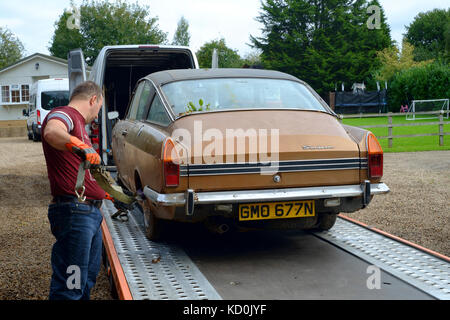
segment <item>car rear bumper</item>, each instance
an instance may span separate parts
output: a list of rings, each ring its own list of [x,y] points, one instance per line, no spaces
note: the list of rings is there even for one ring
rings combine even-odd
[[[369,203],[373,195],[389,193],[390,189],[386,184],[382,183],[371,184],[368,180],[364,184],[358,185],[328,186],[318,187],[276,189],[256,190],[223,191],[215,192],[195,192],[192,190],[188,190],[184,193],[164,194],[158,193],[147,187],[144,188],[144,194],[155,206],[185,206],[187,215],[192,214],[194,205],[217,204],[227,204],[251,202],[268,202],[298,200],[331,199],[336,198],[347,198],[362,197],[363,207]]]

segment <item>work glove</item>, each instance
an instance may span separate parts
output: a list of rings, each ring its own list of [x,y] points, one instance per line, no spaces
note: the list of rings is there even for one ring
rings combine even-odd
[[[93,168],[99,165],[100,165],[100,157],[98,153],[90,146],[86,144],[77,138],[71,135],[70,142],[65,145],[68,150],[76,154],[81,157],[83,161],[88,162],[90,168]]]

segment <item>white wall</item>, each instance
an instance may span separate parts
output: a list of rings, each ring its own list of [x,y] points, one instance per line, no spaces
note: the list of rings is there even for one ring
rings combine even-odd
[[[23,85],[27,84],[31,87],[33,83],[33,77],[68,78],[68,69],[67,64],[60,63],[40,56],[36,56],[29,60],[0,73],[0,86],[5,85]],[[0,120],[11,120],[26,119],[22,115],[22,110],[27,107],[27,103],[21,104],[2,104],[1,99],[1,89],[0,91]],[[35,64],[39,62],[39,68],[36,70]]]

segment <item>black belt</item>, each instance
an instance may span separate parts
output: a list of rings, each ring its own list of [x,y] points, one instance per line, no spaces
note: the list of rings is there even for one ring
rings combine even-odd
[[[79,201],[77,197],[75,196],[70,196],[66,195],[64,196],[57,196],[53,197],[53,199],[52,203],[56,203],[73,202],[86,204],[91,205],[97,208],[100,208],[102,205],[103,201],[101,200],[95,200],[87,199],[84,201]]]

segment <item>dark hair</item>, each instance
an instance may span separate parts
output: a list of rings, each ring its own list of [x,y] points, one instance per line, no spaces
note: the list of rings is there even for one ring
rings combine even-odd
[[[92,96],[97,96],[97,99],[101,97],[102,95],[102,91],[101,89],[95,82],[91,81],[85,81],[76,86],[72,93],[71,98],[70,96],[70,101],[75,100],[89,100]]]

